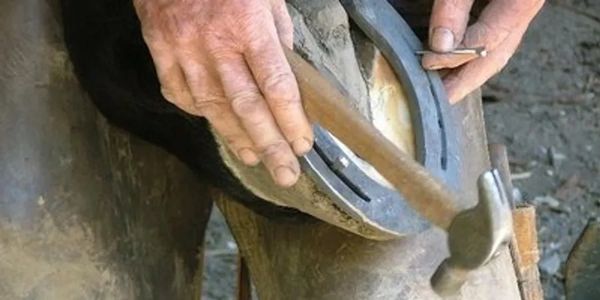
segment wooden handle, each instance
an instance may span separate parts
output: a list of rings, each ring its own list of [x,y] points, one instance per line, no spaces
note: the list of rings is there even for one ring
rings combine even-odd
[[[301,57],[293,51],[284,47],[288,61],[295,75],[298,83],[306,114],[311,121],[320,124],[339,139],[357,155],[368,162],[398,190],[415,210],[431,222],[440,227],[446,229],[458,212],[454,194],[435,178],[422,166],[403,152],[388,140],[363,117],[349,106],[345,96],[315,69]]]

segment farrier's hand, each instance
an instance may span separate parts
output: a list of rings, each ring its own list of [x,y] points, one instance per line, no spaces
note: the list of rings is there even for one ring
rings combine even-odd
[[[303,110],[296,81],[282,50],[282,44],[291,48],[293,44],[293,26],[284,0],[133,0],[142,26],[143,35],[152,56],[165,98],[186,112],[207,118],[216,131],[223,137],[231,151],[247,165],[254,165],[262,161],[278,185],[291,186],[297,181],[300,171],[296,155],[303,155],[312,147],[313,133]]]
[[[455,103],[484,83],[503,68],[516,50],[529,24],[543,5],[544,0],[490,0],[480,16],[477,22],[467,27],[468,20],[473,0],[435,0],[430,21],[429,40],[430,48],[437,52],[448,52],[457,47],[485,47],[488,52],[486,57],[478,58],[474,55],[428,54],[423,57],[422,64],[427,70],[452,69],[443,79],[450,101]]]

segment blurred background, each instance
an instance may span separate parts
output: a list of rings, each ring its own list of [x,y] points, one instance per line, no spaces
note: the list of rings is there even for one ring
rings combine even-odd
[[[514,183],[520,190],[525,201],[536,206],[538,218],[538,237],[540,242],[541,258],[539,266],[546,299],[563,299],[564,264],[570,250],[589,219],[600,217],[600,80],[600,1],[594,0],[549,0],[528,32],[519,51],[504,71],[484,87],[486,122],[490,141],[505,143],[508,147],[512,171],[518,176]]]
[[[564,266],[568,253],[589,219],[600,217],[600,93],[600,0],[549,0],[530,28],[522,45],[507,67],[483,88],[489,142],[502,142],[508,147],[512,171],[515,176],[514,184],[519,190],[524,201],[537,206],[541,259],[539,265],[546,299],[564,299]],[[220,213],[213,212],[207,235],[207,240],[204,280],[204,300],[234,299],[236,274],[237,250]]]

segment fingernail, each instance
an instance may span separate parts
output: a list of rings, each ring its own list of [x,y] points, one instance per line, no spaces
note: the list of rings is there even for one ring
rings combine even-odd
[[[290,167],[284,166],[280,166],[275,169],[274,173],[277,184],[284,187],[289,187],[296,183],[297,178],[297,174]]]
[[[295,154],[300,156],[304,155],[308,152],[309,152],[312,147],[312,142],[306,138],[301,138],[294,141],[293,141],[292,145],[293,151],[294,149]]]
[[[243,148],[238,151],[238,156],[239,158],[244,164],[252,166],[256,165],[259,161],[259,159],[255,152],[247,148]]]
[[[430,41],[430,46],[433,51],[442,52],[446,52],[451,51],[454,47],[454,36],[452,31],[447,28],[442,27],[438,27],[433,30],[432,35]]]

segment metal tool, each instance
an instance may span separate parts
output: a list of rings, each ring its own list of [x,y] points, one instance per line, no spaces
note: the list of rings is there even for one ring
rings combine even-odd
[[[467,272],[488,262],[498,250],[507,240],[512,232],[510,206],[497,171],[486,172],[478,179],[479,199],[477,206],[461,212],[456,206],[456,195],[437,179],[430,175],[424,167],[399,150],[366,120],[346,104],[345,94],[327,80],[314,68],[291,50],[286,50],[286,56],[297,79],[306,112],[310,120],[320,124],[341,140],[357,155],[368,162],[396,188],[413,208],[432,223],[448,231],[448,242],[451,255],[438,269],[432,279],[432,285],[435,291],[443,295],[455,293],[465,281]]]
[[[404,90],[404,100],[408,102],[414,135],[415,155],[412,159],[423,166],[429,173],[445,182],[458,182],[460,177],[460,163],[463,155],[455,127],[452,123],[457,122],[445,95],[443,83],[435,72],[426,72],[413,52],[422,47],[414,32],[387,1],[370,1],[368,10],[358,9],[348,1],[342,3],[357,30],[364,32],[385,58],[394,71]],[[316,138],[313,150],[301,158],[302,169],[337,208],[359,223],[369,224],[371,228],[386,239],[418,234],[432,225],[410,206],[403,195],[383,184],[357,164],[352,151],[346,151],[342,142],[320,125],[313,126]],[[328,79],[336,81],[332,75]]]
[[[503,186],[499,172],[494,169],[481,175],[478,181],[479,202],[475,207],[461,212],[454,219],[448,229],[448,244],[451,255],[437,269],[431,279],[432,288],[441,296],[448,296],[456,293],[467,279],[468,271],[476,269],[484,265],[497,255],[504,245],[509,244],[512,233],[512,217],[510,204]]]
[[[442,228],[448,228],[451,222],[458,212],[454,193],[430,175],[426,169],[412,158],[401,151],[388,140],[361,115],[348,106],[347,96],[325,78],[311,65],[291,50],[285,49],[286,56],[296,77],[302,98],[306,114],[311,121],[324,127],[347,146],[358,156],[369,163],[394,186],[414,209],[431,222]]]
[[[458,291],[467,278],[468,271],[480,267],[489,261],[507,241],[512,231],[510,208],[498,174],[494,171],[484,173],[478,180],[479,198],[475,207],[464,211],[459,211],[455,194],[412,158],[401,152],[365,119],[347,105],[346,94],[328,81],[314,68],[291,50],[286,50],[286,55],[298,82],[306,113],[311,120],[325,128],[352,150],[355,154],[368,162],[396,188],[416,211],[432,223],[448,232],[448,240],[451,256],[442,263],[432,278],[432,288],[443,296]],[[372,21],[374,5],[381,5],[379,1],[340,1],[360,27],[363,22]]]
[[[473,48],[458,48],[451,51],[445,52],[438,52],[430,50],[421,50],[415,51],[415,54],[419,55],[430,54],[443,54],[464,55],[475,55],[481,57],[485,57],[488,53],[485,47],[477,47]]]

